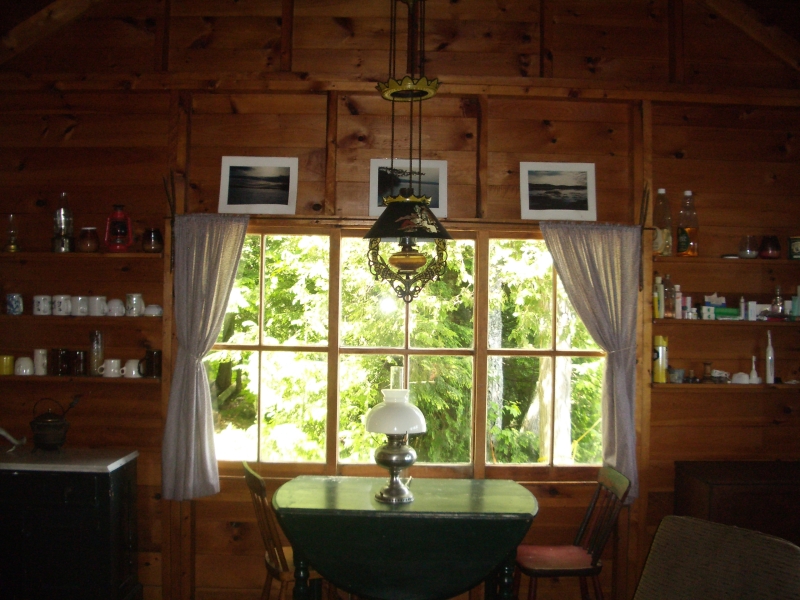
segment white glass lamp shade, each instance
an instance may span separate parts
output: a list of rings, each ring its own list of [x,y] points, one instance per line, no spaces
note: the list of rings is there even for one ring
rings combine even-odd
[[[386,389],[381,391],[384,396],[384,401],[375,406],[367,413],[365,426],[367,431],[374,433],[381,433],[393,435],[418,434],[426,432],[426,425],[424,416],[417,406],[411,404],[408,400],[409,391],[400,389]]]

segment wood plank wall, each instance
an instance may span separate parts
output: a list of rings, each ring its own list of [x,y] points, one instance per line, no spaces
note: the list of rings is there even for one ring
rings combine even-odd
[[[297,156],[300,160],[297,216],[310,227],[318,217],[360,220],[368,217],[369,159],[388,157],[390,112],[370,82],[386,77],[388,2],[351,0],[106,0],[24,51],[0,61],[0,216],[20,213],[20,241],[29,250],[48,251],[53,206],[59,191],[68,190],[78,226],[103,226],[112,204],[126,204],[138,237],[145,227],[163,227],[168,214],[161,179],[171,168],[176,171],[180,212],[216,212],[222,155]],[[697,0],[428,0],[428,74],[443,79],[442,93],[425,104],[425,158],[448,160],[450,227],[479,228],[482,222],[519,223],[519,161],[593,162],[597,167],[598,221],[637,223],[643,185],[669,188],[675,210],[682,189],[695,189],[701,225],[701,253],[711,258],[732,250],[743,233],[787,235],[800,232],[795,200],[800,190],[796,141],[800,132],[799,73]],[[264,577],[263,555],[246,487],[234,467],[227,464],[220,495],[190,503],[160,501],[160,445],[168,383],[158,389],[139,386],[109,398],[95,390],[71,415],[70,445],[135,445],[140,449],[139,484],[140,575],[147,599],[256,600]],[[795,389],[717,396],[706,391],[650,389],[650,295],[644,292],[638,406],[642,495],[624,515],[617,547],[606,550],[603,588],[615,598],[630,597],[652,534],[661,517],[672,512],[673,462],[680,459],[800,458],[800,400]],[[541,510],[527,539],[545,543],[569,543],[592,490],[591,482],[548,481],[550,472],[527,469],[518,475],[540,500]],[[745,328],[711,329],[703,336],[673,327],[669,332],[675,364],[701,370],[704,359],[727,371],[748,370],[747,355],[763,353],[763,336]],[[765,271],[710,268],[702,259],[677,271],[688,293],[716,292],[767,298],[773,284],[796,285],[797,269],[786,260]],[[54,387],[34,390],[1,384],[0,423],[14,433],[26,432],[32,403],[39,395],[59,393]],[[774,336],[781,372],[789,376],[799,371],[796,330],[785,327]],[[141,289],[170,303],[168,264],[147,274]],[[540,587],[540,599],[579,597],[575,582],[547,581]],[[168,348],[171,321],[164,319],[165,331],[141,330],[126,349],[137,352],[162,334]],[[24,327],[11,332],[3,350],[24,351],[32,341]],[[64,272],[63,289],[81,285],[80,274]],[[645,291],[652,282],[650,255],[646,252]],[[113,271],[101,276],[116,293]],[[9,270],[4,280],[21,278]]]

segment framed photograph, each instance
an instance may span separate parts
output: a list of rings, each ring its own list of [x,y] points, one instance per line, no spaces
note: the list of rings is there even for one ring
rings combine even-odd
[[[298,157],[254,157],[222,156],[221,180],[218,213],[277,214],[295,214],[296,208],[298,169]]]
[[[372,159],[370,163],[370,195],[369,216],[379,216],[385,207],[383,197],[399,195],[400,189],[409,186],[409,159],[395,159],[393,165],[394,172],[392,174],[392,161],[388,159]],[[421,160],[421,169],[417,168],[418,162],[414,161],[414,169],[411,175],[417,195],[425,195],[431,198],[430,208],[434,215],[439,219],[447,217],[447,161],[439,160]]]
[[[520,173],[521,218],[540,220],[569,220],[596,221],[596,213],[595,164],[590,163],[520,162]]]

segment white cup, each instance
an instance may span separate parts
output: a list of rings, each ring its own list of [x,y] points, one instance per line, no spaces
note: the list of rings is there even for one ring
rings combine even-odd
[[[121,362],[120,359],[106,359],[103,364],[99,368],[99,372],[103,377],[116,378],[123,376],[125,372],[125,368],[120,366]]]
[[[88,306],[89,296],[71,296],[71,316],[88,316]]]
[[[58,316],[69,316],[71,313],[71,296],[67,295],[54,295],[52,301],[52,314]]]
[[[139,359],[129,359],[121,370],[126,378],[140,378],[141,374],[139,370]]]
[[[163,315],[163,308],[159,305],[151,304],[146,306],[144,313],[145,316],[150,316],[155,317]]]
[[[141,294],[139,293],[126,294],[126,316],[138,317],[144,315],[146,307]]]
[[[119,299],[112,299],[107,302],[107,315],[115,317],[124,316],[126,311],[124,303]]]
[[[34,372],[34,366],[33,361],[31,357],[24,356],[22,357],[18,357],[15,362],[15,369],[14,371],[15,375],[32,375]]]
[[[105,296],[91,296],[88,300],[88,312],[89,316],[105,316],[108,311],[107,301]]]
[[[52,297],[48,295],[35,295],[33,298],[33,315],[52,315]]]
[[[33,352],[34,375],[41,376],[47,375],[48,359],[48,349],[35,349]]]

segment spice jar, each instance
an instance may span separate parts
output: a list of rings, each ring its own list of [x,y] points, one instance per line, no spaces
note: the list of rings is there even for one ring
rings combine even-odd
[[[142,238],[142,251],[148,253],[160,253],[163,249],[163,239],[160,230],[156,228],[148,228],[144,230]]]
[[[77,252],[97,252],[99,247],[99,237],[95,227],[83,227],[80,232],[76,246]]]

